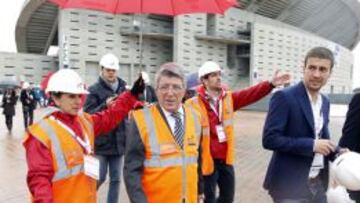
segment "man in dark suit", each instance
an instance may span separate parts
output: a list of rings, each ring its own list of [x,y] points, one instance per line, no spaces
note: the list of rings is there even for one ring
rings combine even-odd
[[[358,94],[355,94],[351,101],[349,105],[349,108],[346,117],[345,123],[342,131],[343,133],[342,137],[340,138],[339,145],[342,147],[347,148],[352,151],[354,151],[360,153],[360,93],[356,93]],[[360,191],[349,191],[350,195],[350,197],[358,203],[360,203]]]
[[[328,158],[331,153],[335,151],[336,146],[329,138],[328,121],[329,123],[329,100],[320,93],[320,89],[325,85],[331,74],[334,63],[334,58],[332,52],[326,48],[322,47],[315,47],[308,52],[305,58],[305,63],[303,69],[303,81],[293,86],[284,89],[275,93],[271,99],[269,109],[264,128],[263,135],[263,148],[274,151],[268,168],[264,183],[264,188],[268,191],[275,203],[327,203],[325,192],[328,184]]]

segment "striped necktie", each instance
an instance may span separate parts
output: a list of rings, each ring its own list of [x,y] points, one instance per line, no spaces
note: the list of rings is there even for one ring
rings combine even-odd
[[[173,132],[174,136],[175,139],[178,145],[182,148],[183,148],[183,142],[184,126],[181,119],[181,114],[179,112],[175,112],[170,115],[175,119],[175,127]]]

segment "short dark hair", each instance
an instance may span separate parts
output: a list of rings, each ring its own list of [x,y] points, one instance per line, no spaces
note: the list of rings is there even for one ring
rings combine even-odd
[[[304,67],[306,67],[307,63],[307,60],[310,58],[315,58],[326,59],[330,60],[331,64],[330,69],[331,71],[333,67],[335,62],[334,61],[334,56],[331,50],[327,48],[323,47],[315,47],[313,48],[307,52],[304,63]]]
[[[63,92],[50,92],[50,96],[57,97],[55,98],[60,98],[63,94]]]

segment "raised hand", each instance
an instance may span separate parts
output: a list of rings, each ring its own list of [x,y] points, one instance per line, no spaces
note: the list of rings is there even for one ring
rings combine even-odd
[[[276,70],[271,81],[270,81],[273,86],[276,87],[286,84],[290,82],[291,77],[289,73],[280,73],[280,70]]]
[[[136,96],[136,97],[144,92],[145,87],[145,83],[143,79],[141,74],[139,74],[139,76],[137,80],[133,83],[133,86],[130,91],[132,95]]]

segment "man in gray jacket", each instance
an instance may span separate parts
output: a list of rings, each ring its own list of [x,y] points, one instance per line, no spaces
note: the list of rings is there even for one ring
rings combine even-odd
[[[120,183],[122,156],[124,153],[125,141],[126,119],[121,122],[119,126],[109,133],[109,136],[98,136],[95,141],[95,153],[100,162],[100,175],[97,186],[98,189],[106,179],[107,171],[109,169],[110,184],[107,199],[107,203],[117,203],[118,201]],[[121,94],[125,89],[126,82],[117,76],[117,72],[119,68],[119,60],[114,54],[106,54],[101,59],[99,64],[101,68],[101,75],[96,83],[89,87],[89,94],[85,102],[84,111],[92,114],[107,108],[112,104],[117,95]]]
[[[126,148],[124,164],[124,178],[127,191],[129,198],[132,203],[198,202],[203,198],[203,184],[201,170],[201,146],[200,142],[202,135],[206,134],[205,129],[206,123],[200,114],[193,107],[182,103],[186,88],[184,74],[181,67],[174,63],[167,63],[162,65],[156,74],[155,85],[155,91],[158,99],[158,103],[154,103],[132,112],[127,131],[128,135],[126,142]]]

